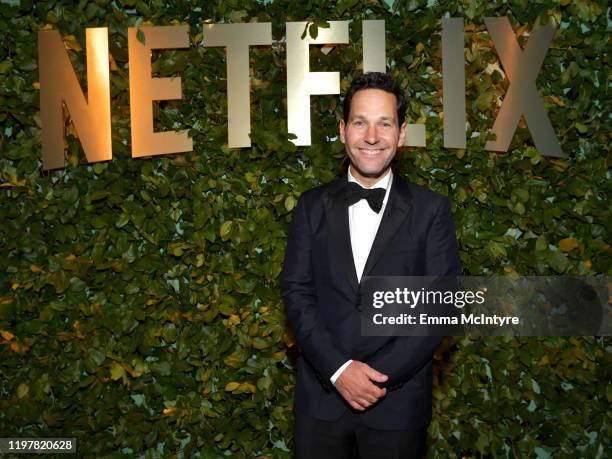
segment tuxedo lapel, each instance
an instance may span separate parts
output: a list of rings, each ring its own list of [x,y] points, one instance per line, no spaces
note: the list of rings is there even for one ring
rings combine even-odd
[[[362,277],[367,276],[379,260],[390,242],[395,235],[401,224],[411,210],[411,195],[409,189],[408,184],[396,174],[394,174],[388,201],[380,224],[363,271]]]
[[[345,186],[347,182],[347,177],[345,176],[330,188],[324,199],[326,216],[329,226],[330,239],[332,247],[336,252],[341,264],[340,268],[345,273],[352,288],[357,292],[358,288],[358,283],[354,260],[352,251],[348,215],[348,208],[345,196]]]
[[[359,285],[352,251],[348,215],[348,208],[345,196],[345,185],[347,181],[346,176],[330,188],[324,198],[326,215],[329,227],[331,245],[338,255],[342,270],[346,275],[351,286],[357,293]],[[379,227],[363,271],[363,276],[367,276],[372,269],[377,263],[411,209],[411,195],[407,183],[396,174],[394,174],[388,201]]]

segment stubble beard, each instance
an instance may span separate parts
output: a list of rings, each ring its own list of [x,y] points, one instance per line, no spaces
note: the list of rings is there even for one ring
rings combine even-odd
[[[390,158],[388,163],[384,165],[381,169],[369,172],[362,170],[350,156],[349,157],[351,168],[361,175],[363,177],[372,179],[376,179],[381,177],[386,174],[387,171],[391,168],[391,164],[395,154]]]

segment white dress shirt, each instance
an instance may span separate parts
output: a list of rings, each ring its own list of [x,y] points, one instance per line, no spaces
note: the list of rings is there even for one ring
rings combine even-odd
[[[360,283],[364,268],[385,210],[392,182],[393,176],[391,169],[389,169],[388,173],[372,186],[368,188],[382,188],[386,190],[381,210],[378,214],[372,210],[367,201],[363,199],[348,207],[349,217],[349,227],[352,251],[356,271],[358,280]],[[334,373],[330,379],[333,385],[344,369],[353,361],[348,360]],[[351,169],[349,165],[348,174],[348,181],[356,183],[361,186],[351,173]]]

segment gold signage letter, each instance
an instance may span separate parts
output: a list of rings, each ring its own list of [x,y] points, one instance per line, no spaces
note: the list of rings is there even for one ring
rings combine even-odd
[[[463,18],[446,18],[441,21],[443,25],[442,38],[442,58],[444,129],[444,147],[466,149],[466,114],[465,91],[465,71]]]
[[[485,149],[494,151],[507,152],[522,114],[525,118],[526,122],[535,144],[536,149],[543,155],[555,157],[564,157],[563,153],[545,109],[538,94],[535,82],[555,32],[555,27],[551,23],[533,30],[523,52],[517,41],[507,17],[490,17],[485,19],[485,23],[490,34],[510,84],[491,132],[496,133],[496,140],[486,142]]]
[[[165,78],[152,78],[151,51],[155,49],[182,48],[189,48],[188,26],[165,26],[155,27],[128,28],[129,68],[131,121],[132,158],[192,151],[193,147],[192,139],[188,137],[187,131],[175,132],[171,131],[159,132],[153,132],[153,108],[152,101],[157,100],[164,100],[181,99],[181,77]],[[137,38],[137,31],[142,31],[145,43],[140,42]]]
[[[207,24],[203,25],[204,39],[204,47],[225,46],[227,49],[227,87],[228,109],[228,147],[233,148],[250,147],[251,143],[249,135],[251,126],[250,117],[249,59],[249,45],[272,45],[272,34],[271,23],[246,23],[244,24]]]
[[[62,109],[62,101],[66,104],[88,162],[104,161],[112,159],[109,74],[108,37],[107,28],[86,28],[87,75],[88,101],[85,98],[59,32],[55,30],[38,31],[38,48],[40,76],[40,100],[41,110],[43,170],[64,168],[64,125]]]
[[[287,91],[288,131],[298,136],[293,141],[295,145],[302,146],[311,145],[310,100],[310,95],[339,94],[339,72],[309,72],[309,44],[348,43],[348,21],[329,21],[330,28],[318,28],[318,35],[315,40],[307,33],[303,40],[301,36],[307,26],[306,22],[286,22],[287,76]]]
[[[386,73],[386,60],[385,37],[385,20],[362,20],[363,64],[363,73],[374,72]]]

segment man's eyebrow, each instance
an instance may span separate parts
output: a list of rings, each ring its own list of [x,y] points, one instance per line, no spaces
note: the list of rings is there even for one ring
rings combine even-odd
[[[356,115],[352,115],[349,119],[350,121],[357,120],[364,120],[368,118],[364,115],[358,114],[354,114]],[[395,120],[395,117],[391,116],[382,116],[377,119],[380,121],[391,121],[391,122]]]

